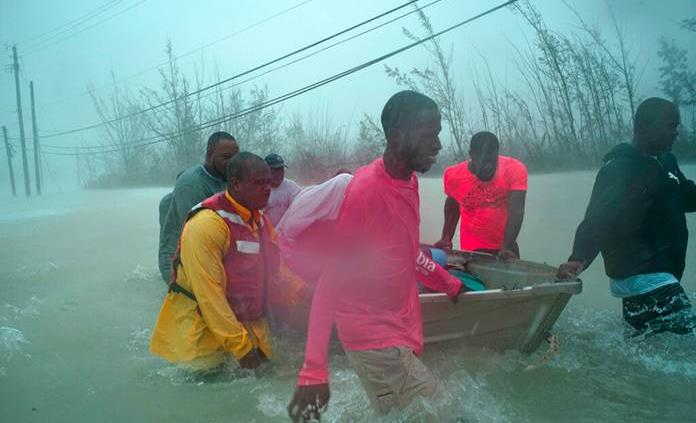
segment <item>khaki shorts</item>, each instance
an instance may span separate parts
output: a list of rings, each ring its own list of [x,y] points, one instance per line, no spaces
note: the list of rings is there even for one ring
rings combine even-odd
[[[417,396],[432,398],[440,389],[440,383],[430,371],[414,354],[411,349],[403,347],[391,347],[383,349],[356,351],[346,351],[346,355],[356,371],[374,409],[381,414],[387,414],[392,408],[408,406]]]

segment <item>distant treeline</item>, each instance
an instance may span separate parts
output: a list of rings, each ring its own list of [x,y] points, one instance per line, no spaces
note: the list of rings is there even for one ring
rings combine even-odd
[[[522,2],[513,9],[533,30],[535,37],[526,44],[513,43],[516,54],[512,59],[518,74],[514,87],[506,86],[489,66],[485,54],[480,54],[471,60],[481,64],[466,81],[454,76],[451,53],[446,53],[437,39],[423,44],[424,50],[432,58],[430,66],[405,71],[385,65],[386,75],[399,87],[414,89],[429,95],[440,105],[443,118],[443,150],[438,164],[442,167],[466,159],[469,139],[477,131],[488,130],[498,135],[503,153],[519,157],[534,171],[546,172],[598,167],[602,157],[613,145],[630,140],[633,111],[644,97],[637,91],[645,58],[638,59],[613,15],[610,35],[605,34],[587,24],[571,5],[566,6],[577,16],[577,30],[561,34],[549,28],[539,12],[530,3]],[[117,88],[109,97],[91,96],[104,126],[103,146],[113,152],[81,157],[78,167],[85,186],[95,188],[153,185],[172,185],[179,171],[202,161],[207,136],[218,129],[228,131],[237,138],[243,149],[264,155],[274,151],[283,154],[291,165],[290,172],[303,183],[319,180],[332,175],[340,168],[352,169],[377,157],[385,146],[378,117],[364,114],[357,128],[337,124],[330,119],[328,110],[317,116],[297,115],[285,116],[275,107],[264,108],[223,124],[199,129],[200,124],[262,104],[270,97],[267,89],[259,87],[246,91],[222,86],[194,95],[204,85],[205,75],[186,76],[179,69],[170,44],[165,48],[170,64],[161,74],[161,88],[142,90],[136,93]],[[658,53],[660,77],[659,87],[665,97],[675,101],[682,110],[682,128],[674,151],[684,159],[696,159],[696,71],[689,65],[686,49],[662,37]],[[434,33],[429,18],[420,11],[420,32],[404,29],[405,36],[414,40]],[[696,39],[696,18],[686,18],[680,22],[683,30],[692,32]],[[158,136],[164,141],[147,145],[133,141]],[[465,98],[461,88],[471,83],[475,98]],[[139,112],[168,101],[169,106],[144,113]]]

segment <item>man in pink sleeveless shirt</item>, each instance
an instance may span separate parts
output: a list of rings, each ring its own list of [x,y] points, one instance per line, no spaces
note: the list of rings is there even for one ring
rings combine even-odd
[[[441,117],[437,106],[432,99],[413,91],[403,91],[392,96],[384,107],[381,118],[387,144],[383,157],[357,170],[346,191],[337,221],[331,262],[326,264],[317,284],[312,304],[304,363],[300,372],[295,394],[287,410],[295,422],[318,417],[329,398],[328,346],[333,324],[350,361],[357,373],[373,407],[381,414],[406,405],[417,396],[435,396],[439,382],[415,355],[421,353],[423,345],[422,325],[416,278],[456,300],[462,284],[423,255],[419,257],[419,203],[418,180],[414,172],[425,172],[431,167],[441,146],[438,136],[441,129]]]
[[[452,238],[461,215],[460,238],[460,246],[461,250],[478,251],[497,254],[506,259],[519,258],[519,248],[516,240],[522,225],[527,187],[527,170],[524,164],[513,158],[499,155],[499,142],[496,136],[489,132],[479,132],[472,137],[470,147],[470,160],[447,168],[443,175],[444,188],[447,198],[444,207],[445,218],[441,239],[434,246],[447,249],[452,249]]]

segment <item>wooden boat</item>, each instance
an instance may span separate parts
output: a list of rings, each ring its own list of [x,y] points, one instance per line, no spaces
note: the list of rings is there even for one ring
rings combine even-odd
[[[483,281],[487,289],[482,291],[473,291],[462,294],[456,304],[451,302],[444,293],[420,293],[422,309],[425,343],[431,343],[461,338],[467,346],[488,348],[500,351],[514,349],[526,353],[534,352],[547,335],[572,296],[581,292],[583,283],[579,280],[556,281],[556,268],[543,264],[518,260],[510,262],[503,262],[489,255],[456,251],[449,251],[447,259],[448,268],[464,270]]]

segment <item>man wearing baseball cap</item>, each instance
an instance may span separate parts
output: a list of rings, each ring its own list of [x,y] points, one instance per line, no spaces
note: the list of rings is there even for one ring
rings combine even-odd
[[[286,166],[283,157],[275,153],[271,153],[264,158],[271,169],[271,186],[272,190],[266,207],[264,213],[275,227],[288,208],[294,197],[298,194],[301,189],[299,185],[290,179],[285,178],[285,170]]]

